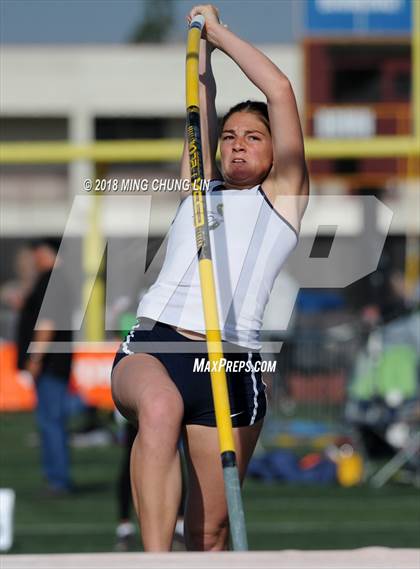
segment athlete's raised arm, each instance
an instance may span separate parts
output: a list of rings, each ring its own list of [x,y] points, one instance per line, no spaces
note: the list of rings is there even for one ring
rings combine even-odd
[[[214,17],[215,8],[211,5],[195,6],[190,12],[191,16],[202,14],[205,18],[205,30],[209,41],[217,48],[221,50],[237,64],[253,84],[262,91],[267,100],[270,121],[273,150],[273,164],[272,169],[264,185],[273,186],[276,194],[299,195],[308,193],[307,172],[305,162],[303,137],[295,98],[292,87],[286,75],[266,56],[254,46],[241,39],[220,23],[219,19]]]

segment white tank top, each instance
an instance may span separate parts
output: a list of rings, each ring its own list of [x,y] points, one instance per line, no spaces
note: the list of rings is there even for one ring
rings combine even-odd
[[[248,348],[257,350],[261,348],[259,337],[265,308],[276,277],[288,256],[297,244],[297,232],[272,206],[259,185],[247,190],[223,189],[223,182],[212,180],[206,195],[209,229],[221,331],[223,340]],[[144,317],[196,332],[205,333],[204,321],[193,216],[192,195],[181,202],[169,232],[165,259],[158,278],[141,300],[137,312],[139,318]]]

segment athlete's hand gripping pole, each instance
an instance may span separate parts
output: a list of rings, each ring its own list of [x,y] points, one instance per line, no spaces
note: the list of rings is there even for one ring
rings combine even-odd
[[[202,297],[206,330],[207,344],[211,373],[211,381],[220,448],[233,549],[237,551],[248,549],[245,521],[235,451],[226,376],[224,367],[217,364],[223,356],[223,351],[218,314],[216,293],[210,245],[205,194],[202,185],[204,175],[202,158],[199,105],[199,53],[200,41],[204,23],[204,16],[198,15],[193,18],[190,24],[187,43],[186,66],[186,92],[187,128],[191,177],[194,220]]]

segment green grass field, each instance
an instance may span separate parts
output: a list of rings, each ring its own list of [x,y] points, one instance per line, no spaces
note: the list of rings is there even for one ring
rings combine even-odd
[[[418,491],[408,486],[389,485],[379,490],[363,487],[345,489],[333,486],[294,486],[279,484],[267,485],[248,480],[243,488],[250,548],[255,550],[300,549],[344,549],[376,545],[395,547],[420,547],[420,497]],[[42,481],[39,465],[38,448],[31,448],[28,442],[29,434],[36,429],[32,414],[3,414],[0,425],[1,464],[0,475],[0,487],[13,487],[17,496],[15,519],[15,543],[11,553],[44,553],[113,551],[117,510],[115,484],[122,450],[117,445],[100,448],[72,449],[73,477],[80,491],[70,498],[45,498],[42,494]]]

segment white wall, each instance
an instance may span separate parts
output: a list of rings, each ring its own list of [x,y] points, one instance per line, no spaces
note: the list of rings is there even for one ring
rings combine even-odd
[[[146,46],[118,46],[9,46],[2,49],[0,72],[1,113],[3,117],[60,117],[68,120],[69,140],[76,143],[88,142],[94,138],[94,121],[96,116],[185,117],[185,70],[185,49],[184,45]],[[59,233],[63,230],[73,197],[81,191],[83,179],[93,176],[92,166],[87,162],[80,161],[69,166],[67,181],[53,174],[49,177],[44,173],[29,181],[27,175],[20,175],[15,167],[12,175],[5,172],[1,179],[5,206],[2,231],[3,235],[15,235],[44,233],[47,222],[49,231]],[[215,74],[219,85],[217,102],[218,110],[221,114],[238,101],[253,97],[262,97],[230,59],[219,52],[213,55]],[[290,46],[264,46],[263,50],[288,74],[294,86],[298,100],[302,101],[302,60],[299,48]],[[35,188],[57,184],[57,196],[67,193],[67,200],[34,200]],[[154,225],[154,232],[158,233],[166,228],[167,216],[172,206],[166,208],[162,205],[162,222]],[[18,199],[29,183],[32,188],[27,192],[33,197],[25,200]],[[48,138],[49,126],[44,131],[41,124],[39,137]],[[30,139],[34,141],[34,134],[31,130]]]
[[[184,116],[184,85],[185,47],[180,45],[149,46],[63,47],[59,46],[7,47],[2,49],[1,82],[2,115],[25,115],[38,114],[48,116],[64,116],[87,110],[95,115]],[[258,92],[248,81],[227,56],[220,53],[214,53],[214,70],[219,83],[218,106],[222,112],[235,103],[250,96],[258,96]],[[293,46],[263,46],[264,52],[288,74],[294,86],[298,100],[302,101],[302,59],[300,49]]]
[[[94,136],[94,121],[97,116],[181,117],[185,116],[184,85],[185,46],[181,45],[149,46],[9,46],[2,49],[0,71],[0,91],[1,111],[2,117],[59,117],[67,121],[69,140],[78,143],[89,142]],[[3,206],[2,235],[16,235],[45,233],[46,229],[59,233],[63,231],[74,195],[81,193],[83,179],[93,176],[91,163],[80,161],[69,166],[67,178],[53,173],[49,179],[39,177],[31,181],[14,168],[14,176],[3,175],[1,181],[5,189]],[[214,68],[218,86],[217,107],[220,115],[240,100],[263,97],[224,54],[215,52],[214,57]],[[263,51],[288,75],[294,87],[299,107],[303,105],[303,57],[299,47],[283,45],[262,46]],[[395,212],[391,233],[419,232],[418,219],[415,213],[419,195],[400,181],[400,198],[390,205]],[[58,196],[68,196],[54,200],[36,199],[19,200],[11,198],[25,191],[25,184],[45,188],[60,184]],[[167,205],[159,202],[159,219],[152,228],[155,233],[165,231],[173,204],[172,198]],[[362,222],[359,215],[350,216],[349,234],[355,234]],[[138,230],[134,222],[125,226],[126,233],[132,233]],[[347,213],[337,209],[336,220]],[[132,219],[132,212],[127,211],[127,220]],[[41,197],[42,192],[31,192]],[[40,139],[43,133],[40,127]]]

